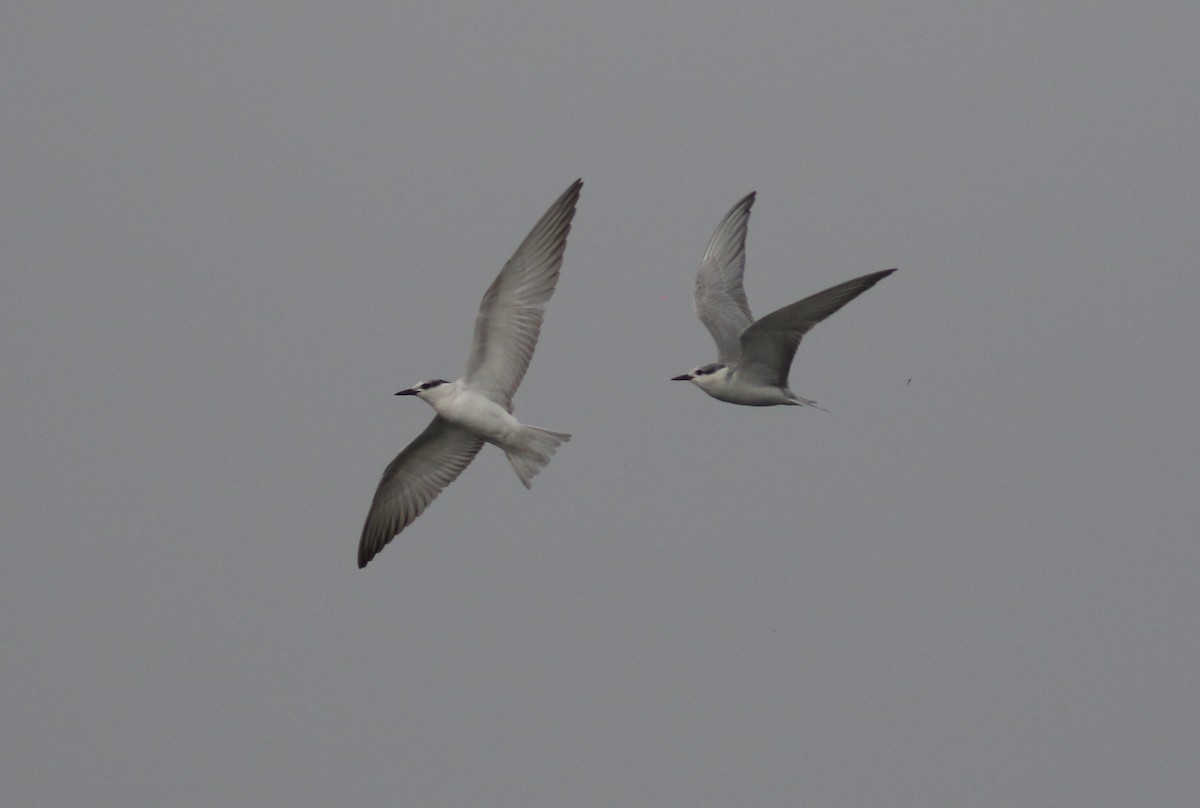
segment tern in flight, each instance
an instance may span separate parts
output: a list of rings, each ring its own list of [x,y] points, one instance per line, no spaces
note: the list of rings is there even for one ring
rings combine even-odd
[[[725,216],[710,239],[695,281],[695,311],[716,342],[719,360],[671,379],[689,381],[717,400],[748,406],[803,405],[819,408],[814,401],[796,395],[788,386],[789,370],[801,339],[809,330],[895,270],[883,270],[859,277],[778,309],[756,321],[751,315],[743,285],[747,224],[756,194],[752,192],[737,203]]]
[[[465,469],[486,442],[501,447],[526,489],[554,452],[571,435],[522,424],[513,415],[512,399],[528,368],[540,332],[545,305],[554,292],[582,182],[578,179],[556,200],[528,234],[485,293],[476,318],[472,344],[463,375],[454,382],[432,378],[395,394],[418,396],[437,411],[431,423],[384,470],[365,522],[358,550],[358,567],[363,568],[378,552],[416,518]]]

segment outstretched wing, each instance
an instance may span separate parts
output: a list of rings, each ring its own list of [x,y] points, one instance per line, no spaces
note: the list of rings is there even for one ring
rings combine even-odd
[[[734,371],[748,381],[787,388],[789,371],[794,355],[803,336],[816,325],[896,270],[888,269],[853,279],[781,308],[763,317],[744,331],[741,336],[742,360]]]
[[[384,471],[365,522],[358,551],[358,567],[363,568],[388,543],[423,512],[445,487],[457,478],[479,451],[484,441],[436,416],[421,434],[399,453]]]
[[[757,194],[752,192],[739,201],[725,216],[712,235],[696,278],[695,293],[695,309],[699,318],[712,335],[717,346],[719,361],[732,366],[740,356],[742,349],[738,336],[753,322],[743,286],[743,278],[745,259],[745,244],[749,215]]]
[[[540,332],[545,304],[554,292],[582,182],[577,179],[547,211],[533,228],[490,286],[483,299],[476,320],[473,341],[464,376],[465,383],[510,410],[512,398],[526,373]]]

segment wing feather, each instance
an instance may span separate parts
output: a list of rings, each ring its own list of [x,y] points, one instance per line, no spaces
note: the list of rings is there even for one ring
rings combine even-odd
[[[742,361],[734,371],[749,381],[786,388],[791,364],[801,339],[812,328],[884,278],[896,270],[888,269],[850,280],[774,311],[755,322],[741,334]]]
[[[534,351],[542,323],[545,305],[554,292],[582,183],[577,179],[550,207],[528,234],[485,293],[476,320],[471,352],[466,365],[463,381],[511,411],[512,399],[526,372]]]
[[[745,258],[745,243],[750,213],[756,194],[752,192],[739,201],[725,216],[712,235],[696,277],[695,294],[695,309],[699,318],[709,331],[717,345],[719,362],[731,365],[737,361],[743,350],[738,336],[753,322],[743,285]]]
[[[358,564],[361,569],[388,543],[423,512],[429,505],[469,464],[483,445],[484,441],[436,416],[421,434],[408,445],[386,468],[379,483],[363,529],[358,552]]]

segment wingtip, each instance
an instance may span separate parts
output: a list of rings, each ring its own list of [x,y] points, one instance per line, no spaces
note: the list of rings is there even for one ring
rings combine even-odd
[[[869,288],[898,270],[896,268],[889,269],[873,272],[863,276],[859,280],[867,284],[867,288]]]
[[[726,218],[747,214],[754,204],[757,196],[757,191],[751,191],[740,199],[730,210]]]
[[[567,228],[563,236],[569,231],[570,222],[574,215],[575,209],[579,199],[583,182],[582,178],[577,178],[555,201],[543,216],[543,220],[535,226],[534,231],[549,217],[556,215],[566,218]]]

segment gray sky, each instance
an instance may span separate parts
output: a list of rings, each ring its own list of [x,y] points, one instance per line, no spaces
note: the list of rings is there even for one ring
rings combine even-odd
[[[20,3],[6,10],[0,32],[0,441],[0,724],[0,781],[11,805],[476,806],[1184,806],[1200,796],[1200,450],[1197,304],[1200,299],[1200,10],[1192,3],[982,2],[647,4],[606,3]],[[355,567],[358,534],[381,469],[431,418],[429,407],[391,394],[423,378],[459,374],[481,293],[544,209],[578,175],[586,184],[538,351],[516,402],[522,421],[575,434],[528,493],[493,446],[363,572]],[[760,193],[749,228],[747,290],[756,315],[874,269],[901,269],[812,332],[797,357],[792,388],[833,411],[734,408],[668,378],[716,357],[690,303],[694,272],[713,226],[750,189]]]

